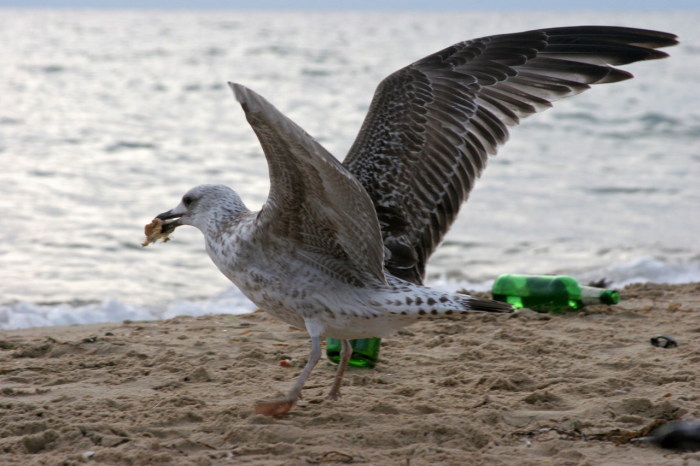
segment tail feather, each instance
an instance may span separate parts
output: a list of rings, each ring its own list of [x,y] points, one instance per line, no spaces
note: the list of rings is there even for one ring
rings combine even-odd
[[[356,339],[386,336],[401,328],[423,320],[429,320],[449,316],[457,316],[476,313],[491,313],[506,314],[515,311],[510,304],[458,293],[451,293],[412,284],[392,276],[388,276],[393,288],[383,293],[378,293],[362,307],[351,310],[346,308],[333,313],[333,318],[324,320],[324,335],[340,339]]]
[[[421,319],[429,319],[442,316],[452,316],[471,313],[510,313],[514,311],[511,304],[472,296],[466,294],[446,292],[411,283],[392,276],[388,275],[391,288],[383,293],[376,296],[363,311],[368,309],[373,317],[385,316],[390,322],[402,322],[402,325],[407,325]]]
[[[469,310],[476,312],[508,313],[512,313],[514,310],[511,304],[503,302],[480,298],[468,297],[467,302]]]

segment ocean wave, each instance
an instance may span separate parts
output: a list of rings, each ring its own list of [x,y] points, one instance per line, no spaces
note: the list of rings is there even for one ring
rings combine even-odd
[[[671,194],[677,193],[680,190],[671,188],[669,189],[663,189],[640,187],[627,187],[609,186],[611,187],[589,188],[583,188],[582,191],[594,194],[609,195],[632,194],[638,194],[649,195],[661,192],[665,192]]]
[[[52,64],[53,65],[33,66],[27,66],[26,69],[31,72],[50,74],[60,73],[64,72],[68,69],[62,65]]]
[[[640,257],[632,260],[623,262],[603,268],[569,270],[561,274],[571,276],[583,284],[604,279],[612,284],[613,288],[619,289],[630,284],[650,282],[664,284],[676,284],[700,282],[700,257],[696,257],[682,261],[670,262],[656,257]],[[454,292],[460,290],[487,291],[491,289],[494,280],[475,281],[471,280],[455,280],[445,274],[427,281],[428,286]]]
[[[155,149],[158,147],[151,143],[142,142],[138,141],[119,141],[104,148],[106,152],[114,152],[130,150],[149,149]]]
[[[606,278],[613,280],[616,287],[623,287],[632,283],[638,283],[649,282],[669,284],[676,284],[696,282],[700,282],[700,258],[695,258],[691,260],[675,263],[669,263],[658,258],[648,257],[641,257],[625,263],[615,265],[608,268],[604,271]]]
[[[257,307],[237,289],[232,287],[225,292],[209,299],[199,300],[182,300],[174,301],[163,306],[148,306],[133,304],[115,299],[111,299],[96,303],[82,303],[35,304],[24,302],[0,306],[0,330],[82,324],[93,324],[110,322],[137,321],[167,319],[183,315],[196,317],[208,314],[241,314],[254,311]],[[629,284],[649,282],[673,284],[700,282],[700,257],[687,262],[668,263],[656,258],[645,257],[599,270],[573,271],[569,274],[583,283],[604,278],[612,283],[613,288],[619,289]],[[491,289],[494,280],[476,281],[456,280],[443,276],[427,281],[429,286],[451,292],[466,290],[485,292]]]
[[[171,318],[182,315],[195,316],[210,314],[241,314],[251,312],[256,308],[254,304],[245,298],[238,289],[232,288],[224,293],[210,299],[200,300],[178,300],[163,306],[149,306],[134,304],[115,299],[106,300],[102,302],[77,304],[73,303],[41,304],[22,302],[0,306],[0,330],[84,324],[92,324],[112,322],[157,320]]]

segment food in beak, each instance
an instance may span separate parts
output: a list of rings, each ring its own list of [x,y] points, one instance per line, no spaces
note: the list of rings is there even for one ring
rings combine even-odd
[[[146,236],[146,241],[140,244],[145,247],[152,243],[155,243],[159,238],[164,243],[170,240],[169,236],[175,229],[176,225],[173,225],[174,221],[172,222],[166,223],[162,220],[158,218],[154,218],[151,224],[145,225],[144,232]]]

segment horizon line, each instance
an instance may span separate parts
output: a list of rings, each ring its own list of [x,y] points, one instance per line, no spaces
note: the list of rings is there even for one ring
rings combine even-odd
[[[700,12],[700,2],[697,8],[682,7],[678,8],[615,8],[605,9],[595,8],[585,9],[547,8],[523,9],[503,7],[487,8],[460,8],[456,9],[450,8],[415,7],[411,8],[359,8],[277,7],[250,7],[240,6],[236,7],[202,6],[193,7],[177,6],[157,6],[153,7],[135,6],[46,6],[34,5],[24,6],[4,5],[0,4],[0,10],[71,10],[98,11],[102,10],[121,11],[227,11],[235,12],[239,11],[262,12],[276,11],[281,12],[438,12],[443,13],[466,12],[484,13],[493,12],[535,13],[542,12],[578,13],[640,12],[646,13],[659,12]]]

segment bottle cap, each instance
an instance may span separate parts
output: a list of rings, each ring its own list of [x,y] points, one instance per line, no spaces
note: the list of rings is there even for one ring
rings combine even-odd
[[[619,294],[617,291],[611,290],[606,290],[600,295],[600,299],[602,303],[610,305],[619,303],[620,299]]]

